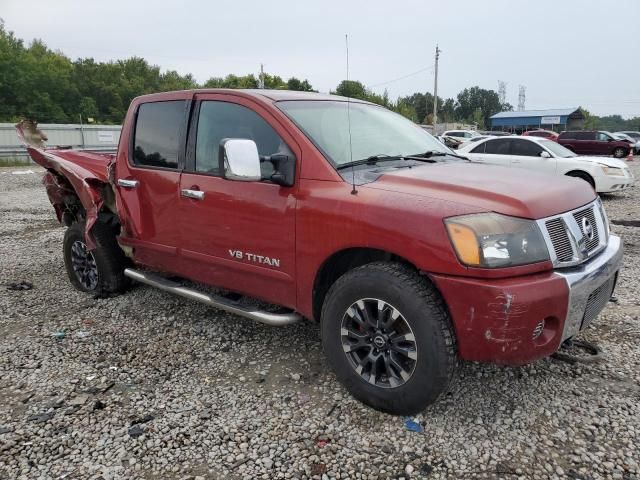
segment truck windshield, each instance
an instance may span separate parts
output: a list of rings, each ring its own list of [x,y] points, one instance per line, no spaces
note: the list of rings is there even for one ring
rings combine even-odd
[[[281,101],[276,104],[305,134],[322,152],[335,167],[354,161],[377,156],[406,156],[429,151],[451,154],[454,153],[423,129],[404,117],[379,106],[355,102],[348,103],[344,101]],[[351,133],[351,154],[349,142],[349,129]]]

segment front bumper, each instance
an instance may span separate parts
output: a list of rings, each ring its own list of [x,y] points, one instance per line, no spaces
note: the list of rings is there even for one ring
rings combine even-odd
[[[568,310],[564,325],[562,341],[572,337],[585,328],[597,315],[603,309],[614,290],[618,272],[622,265],[623,249],[620,237],[614,235],[610,235],[608,244],[604,251],[587,262],[575,267],[558,271],[554,274],[563,277],[569,288]]]
[[[614,192],[624,190],[633,186],[635,179],[633,175],[629,169],[626,169],[625,176],[608,176],[604,175],[596,180],[596,188],[598,193],[603,193]]]
[[[436,274],[430,276],[442,294],[449,308],[457,338],[459,355],[467,360],[513,365],[525,364],[554,353],[563,341],[575,335],[586,327],[604,308],[614,289],[618,271],[622,264],[622,245],[619,237],[611,235],[605,250],[581,265],[536,274],[504,279],[486,279],[455,277]]]

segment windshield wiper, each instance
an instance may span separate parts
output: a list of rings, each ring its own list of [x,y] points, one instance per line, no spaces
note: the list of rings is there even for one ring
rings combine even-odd
[[[355,166],[362,165],[374,165],[381,161],[403,160],[405,157],[401,155],[397,155],[377,154],[378,155],[373,155],[363,159],[360,159],[341,164],[336,167],[338,170]]]
[[[412,155],[408,155],[403,158],[424,161],[429,161],[430,157],[443,156],[451,156],[465,160],[469,160],[468,158],[457,154],[432,150]]]

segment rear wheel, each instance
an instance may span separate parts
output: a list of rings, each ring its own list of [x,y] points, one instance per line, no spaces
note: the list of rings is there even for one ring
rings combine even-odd
[[[376,262],[355,269],[342,276],[330,289],[324,303],[321,317],[323,346],[328,359],[339,380],[354,397],[376,409],[397,415],[417,413],[436,400],[448,387],[454,373],[457,360],[454,337],[447,311],[439,294],[427,280],[409,267],[396,263]]]
[[[63,251],[66,270],[72,285],[80,291],[93,293],[99,295],[123,291],[130,285],[130,280],[124,276],[124,269],[129,265],[129,261],[117,243],[115,233],[112,227],[97,221],[92,230],[96,243],[96,248],[90,252],[86,246],[84,234],[85,223],[75,223],[70,226],[65,233],[63,244]]]
[[[568,176],[576,178],[579,178],[585,181],[595,190],[595,182],[593,178],[588,173],[580,171],[573,171],[575,172],[571,172],[567,173],[567,177]]]
[[[622,158],[626,156],[627,156],[628,152],[625,148],[621,147],[618,147],[613,150],[613,156],[616,158]]]

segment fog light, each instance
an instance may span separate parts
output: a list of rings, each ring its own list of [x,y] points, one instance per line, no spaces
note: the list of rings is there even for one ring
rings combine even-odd
[[[543,333],[545,326],[545,320],[543,319],[537,324],[533,330],[532,335],[532,337],[534,340],[538,338]]]

